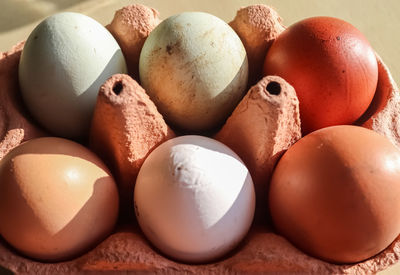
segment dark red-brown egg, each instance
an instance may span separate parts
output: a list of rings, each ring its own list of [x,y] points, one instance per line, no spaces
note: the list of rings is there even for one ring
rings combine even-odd
[[[340,19],[329,17],[314,17],[300,21],[289,27],[277,38],[267,53],[264,65],[264,75],[277,75],[285,79],[295,88],[300,104],[300,111],[303,134],[328,126],[343,124],[352,124],[365,112],[372,100],[377,86],[378,72],[376,57],[374,52],[368,41],[360,31],[350,24]]]
[[[276,230],[304,252],[327,261],[338,263],[352,263],[361,261],[377,254],[391,244],[400,233],[400,151],[384,137],[370,130],[355,126],[332,126],[314,132],[302,138],[285,153],[276,166],[271,181],[269,195],[270,211]]]

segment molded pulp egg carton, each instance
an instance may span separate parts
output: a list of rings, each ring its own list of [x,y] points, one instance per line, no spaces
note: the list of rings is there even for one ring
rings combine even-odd
[[[390,246],[377,255],[360,263],[349,265],[336,265],[308,256],[296,248],[287,240],[274,232],[268,221],[266,210],[259,203],[254,224],[246,237],[238,247],[223,258],[211,263],[194,265],[176,262],[163,255],[145,239],[131,213],[122,212],[120,221],[113,233],[91,250],[77,258],[59,263],[42,263],[25,257],[17,253],[2,238],[0,242],[0,265],[16,273],[56,274],[73,273],[104,273],[115,272],[220,274],[243,273],[331,273],[366,274],[380,271],[398,262],[400,255],[400,238],[396,239]],[[254,84],[222,128],[213,137],[225,143],[238,153],[247,165],[252,175],[257,191],[266,188],[261,179],[269,177],[277,160],[282,153],[301,137],[298,101],[293,88],[281,78],[272,76],[261,78],[260,74],[263,58],[270,44],[285,28],[275,11],[265,5],[254,5],[239,10],[237,16],[230,24],[242,39],[248,54],[250,73],[249,83]],[[149,152],[162,142],[177,135],[166,124],[154,105],[137,82],[127,75],[115,75],[101,87],[94,115],[88,146],[103,158],[112,170],[125,197],[120,197],[127,210],[132,202],[132,181]],[[0,159],[13,148],[24,141],[49,134],[39,128],[28,115],[20,98],[17,75],[19,58],[25,43],[21,42],[5,53],[0,53]],[[159,22],[157,10],[139,5],[132,5],[117,11],[112,23],[107,27],[118,41],[127,58],[130,74],[137,80],[137,65],[141,47],[148,34]],[[400,99],[398,89],[382,60],[378,56],[379,78],[376,94],[370,108],[356,124],[372,129],[386,136],[398,147],[400,134],[396,110],[400,110]],[[282,89],[278,95],[268,88],[270,82],[277,82]],[[133,128],[137,139],[129,145],[125,140],[132,134]],[[260,160],[255,161],[255,153],[260,147],[264,146]],[[265,201],[260,191],[258,191],[257,202]],[[263,137],[261,145],[255,135]],[[119,125],[112,128],[104,125]],[[252,131],[245,130],[251,125]]]

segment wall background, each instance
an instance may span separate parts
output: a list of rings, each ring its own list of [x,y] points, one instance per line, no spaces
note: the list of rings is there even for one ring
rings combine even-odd
[[[376,51],[388,66],[396,82],[400,83],[400,35],[398,35],[400,27],[400,1],[394,0],[354,0],[350,1],[344,0],[337,0],[333,1],[327,0],[260,0],[256,1],[250,0],[221,0],[217,1],[211,0],[194,1],[180,0],[165,1],[157,0],[71,0],[59,0],[55,1],[45,0],[0,0],[0,51],[6,51],[19,41],[25,39],[36,25],[44,18],[56,12],[66,10],[80,12],[90,16],[105,25],[111,21],[115,10],[129,4],[140,3],[150,6],[158,10],[162,19],[179,12],[192,10],[209,12],[228,22],[233,19],[238,8],[252,4],[262,3],[274,7],[283,19],[283,23],[287,26],[301,19],[312,16],[334,16],[346,20],[362,31]]]

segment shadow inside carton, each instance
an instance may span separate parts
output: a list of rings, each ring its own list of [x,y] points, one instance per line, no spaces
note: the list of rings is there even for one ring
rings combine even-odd
[[[10,148],[14,147],[20,143],[29,139],[45,135],[45,132],[38,126],[36,126],[34,121],[29,116],[28,112],[23,103],[21,95],[19,91],[18,76],[18,64],[24,42],[20,42],[10,53],[0,53],[0,110],[1,108],[0,117],[1,123],[0,142],[1,146],[0,151],[0,160]]]
[[[381,60],[379,56],[377,56],[378,70],[378,81],[376,90],[373,98],[368,108],[364,113],[354,124],[357,125],[364,125],[372,116],[376,114],[384,108],[387,102],[391,95],[392,90],[392,86],[387,84],[394,83],[391,81],[391,77]]]

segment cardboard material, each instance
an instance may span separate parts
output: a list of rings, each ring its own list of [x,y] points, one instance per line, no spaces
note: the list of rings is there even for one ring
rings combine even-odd
[[[112,235],[86,254],[74,260],[60,263],[42,263],[33,261],[18,254],[2,240],[0,244],[0,266],[4,266],[16,273],[58,274],[63,273],[94,273],[117,271],[130,271],[154,273],[186,273],[190,272],[202,274],[217,273],[250,273],[283,272],[312,273],[367,274],[381,271],[398,262],[400,257],[400,242],[399,238],[381,253],[372,258],[360,263],[352,265],[335,265],[310,257],[297,249],[282,237],[274,233],[268,225],[256,222],[247,237],[237,249],[219,261],[203,265],[187,265],[172,261],[161,254],[149,244],[140,231],[137,224],[122,222]],[[125,99],[114,99],[112,94],[107,95],[106,91],[118,93],[119,88],[112,89],[121,81],[123,89],[130,91],[131,97],[139,105],[145,106],[142,112],[138,112],[137,116],[147,115],[146,111],[150,111],[151,117],[159,115],[151,105],[138,84],[129,78],[122,76],[114,76],[104,87],[103,103],[98,104],[98,109],[110,106],[111,114],[121,113],[113,118],[104,118],[107,123],[99,126],[114,127],[122,118],[123,123],[108,133],[114,133],[116,141],[124,142],[125,134],[132,136],[136,131],[129,130],[129,117],[135,115],[125,115],[126,105],[117,103]],[[0,87],[9,87],[3,91],[17,94],[18,90],[16,69],[22,44],[8,53],[1,56],[0,63]],[[22,142],[23,138],[17,134],[23,129],[27,129],[25,139],[36,137],[44,134],[31,123],[26,115],[22,115],[22,121],[28,121],[13,127],[18,131],[10,133],[3,120],[0,128],[2,137],[0,149],[6,151]],[[142,128],[142,140],[156,132],[161,133],[160,139],[149,145],[142,157],[161,140],[173,135],[161,119],[152,120],[157,127]],[[397,89],[388,70],[384,66],[380,66],[379,77],[378,94],[383,88],[387,94],[397,93]],[[279,147],[283,150],[298,138],[298,132],[296,101],[293,99],[286,110],[291,110],[286,114],[293,119],[292,131],[288,131],[293,139],[286,140],[286,145]],[[280,79],[272,79],[268,78],[263,80],[252,89],[239,105],[235,112],[240,114],[240,110],[251,95],[256,95],[258,90],[265,88],[271,80],[284,84]],[[21,102],[13,103],[5,97],[4,106],[10,107],[11,113],[23,109]],[[254,106],[262,106],[268,103],[263,96],[254,98]],[[99,6],[105,6],[110,3],[100,1]],[[11,139],[5,140],[7,133],[11,134]],[[249,116],[248,121],[257,120]],[[253,123],[248,123],[248,127],[253,127]],[[290,86],[281,90],[290,90]],[[133,121],[133,125],[142,125]],[[113,134],[109,138],[114,139]],[[111,139],[108,144],[112,145]]]
[[[148,154],[160,144],[169,139],[176,136],[166,123],[154,104],[141,86],[128,75],[116,74],[104,83],[100,90],[92,122],[92,127],[90,131],[90,148],[100,156],[110,168],[116,179],[120,194],[121,210],[123,214],[128,212],[133,220],[133,191],[135,182],[140,168]]]
[[[18,43],[8,52],[4,53],[0,53],[0,159],[2,159],[10,150],[27,140],[45,135],[45,134],[39,127],[35,125],[31,118],[29,118],[27,111],[22,104],[22,99],[19,93],[19,87],[17,75],[18,73],[18,62],[24,43]]]

